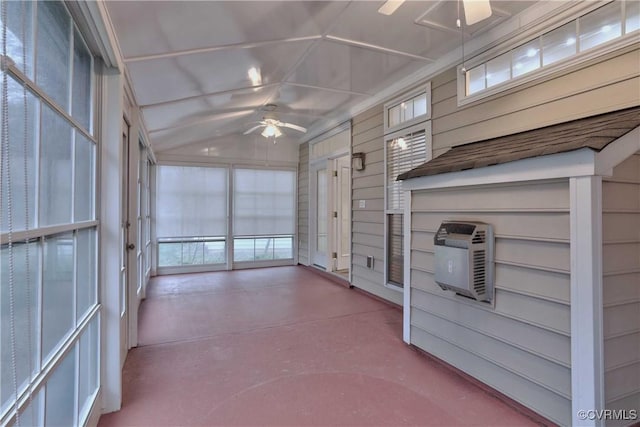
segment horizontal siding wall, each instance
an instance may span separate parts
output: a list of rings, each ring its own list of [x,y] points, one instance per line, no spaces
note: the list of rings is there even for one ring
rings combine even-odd
[[[571,419],[570,290],[569,180],[415,191],[412,198],[411,275],[411,343],[464,371],[558,424],[569,424]],[[434,280],[434,234],[443,220],[468,220],[485,222],[493,225],[495,234],[495,307],[456,296],[453,292],[441,290]]]
[[[638,95],[640,88],[640,49],[632,51],[538,84],[533,84],[505,95],[493,97],[461,107],[457,107],[457,91],[456,70],[452,69],[432,79],[433,129],[433,141],[434,157],[443,153],[453,146],[537,128],[592,115],[638,105],[639,101]]]
[[[309,265],[309,179],[309,143],[300,145],[299,150],[298,183],[298,263],[305,265]]]
[[[384,246],[384,193],[385,189],[384,176],[383,106],[379,105],[355,117],[352,122],[352,152],[364,152],[366,156],[364,172],[352,170],[352,274],[352,285],[365,290],[380,297],[398,304],[402,304],[402,293],[390,289],[384,286],[384,265],[385,261]],[[372,269],[367,268],[366,260],[367,256],[374,256],[374,265]],[[359,208],[361,199],[366,203],[364,208]]]
[[[603,282],[605,393],[606,407],[612,409],[637,410],[640,414],[640,152],[614,168],[613,177],[603,179]],[[624,425],[632,422],[616,421],[607,425]]]

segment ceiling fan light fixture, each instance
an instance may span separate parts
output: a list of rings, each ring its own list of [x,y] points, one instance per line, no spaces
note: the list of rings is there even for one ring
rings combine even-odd
[[[272,137],[276,138],[281,137],[282,133],[278,127],[272,124],[268,124],[265,128],[261,134],[263,137],[267,138]]]
[[[391,15],[403,4],[405,0],[387,0],[378,10],[379,13],[387,16]]]
[[[463,0],[464,7],[465,21],[467,26],[470,26],[476,23],[488,18],[492,15],[492,11],[491,6],[489,0]]]

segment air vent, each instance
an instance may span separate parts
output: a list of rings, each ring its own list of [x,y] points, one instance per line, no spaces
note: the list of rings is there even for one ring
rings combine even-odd
[[[477,244],[485,243],[486,235],[485,231],[481,230],[476,232],[472,240],[472,243]]]
[[[493,300],[493,231],[490,225],[477,222],[452,222],[441,223],[434,238],[435,256],[435,282],[444,290],[449,290],[476,300],[489,302]]]

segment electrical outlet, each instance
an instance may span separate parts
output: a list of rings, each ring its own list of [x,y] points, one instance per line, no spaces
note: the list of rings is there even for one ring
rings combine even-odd
[[[366,263],[367,268],[372,269],[374,268],[374,257],[372,256],[367,256]]]
[[[359,208],[362,209],[366,207],[366,200],[359,200]]]

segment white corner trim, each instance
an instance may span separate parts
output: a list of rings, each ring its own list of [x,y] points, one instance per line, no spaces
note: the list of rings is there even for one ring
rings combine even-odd
[[[412,230],[411,221],[412,191],[404,191],[403,239],[404,249],[404,277],[403,300],[403,341],[408,344],[411,344],[411,228]]]
[[[122,380],[120,347],[121,343],[120,314],[120,261],[117,255],[121,250],[120,231],[122,217],[121,198],[122,156],[121,127],[123,115],[123,76],[112,69],[107,69],[102,77],[102,132],[100,136],[99,171],[100,210],[99,243],[99,300],[103,307],[101,314],[101,353],[100,351],[102,401],[100,406],[104,414],[120,410],[122,398]]]
[[[611,176],[613,172],[613,168],[632,155],[640,150],[640,126],[639,126],[606,146],[602,151],[596,154],[595,161],[596,159],[595,170],[596,174],[602,176]]]
[[[123,69],[121,50],[118,43],[114,28],[112,23],[104,1],[84,1],[77,2],[80,12],[88,25],[88,29],[91,33],[90,35],[96,43],[100,55],[107,66],[113,68]]]
[[[575,151],[519,160],[497,165],[468,170],[414,178],[403,181],[403,190],[416,190],[504,183],[574,177],[595,175],[595,151],[585,148]]]
[[[587,420],[580,418],[580,411],[599,410],[604,409],[603,317],[602,288],[603,277],[602,272],[602,178],[598,176],[591,177],[570,178],[570,210],[571,302],[571,370],[572,426],[598,426],[605,425],[601,419]]]

